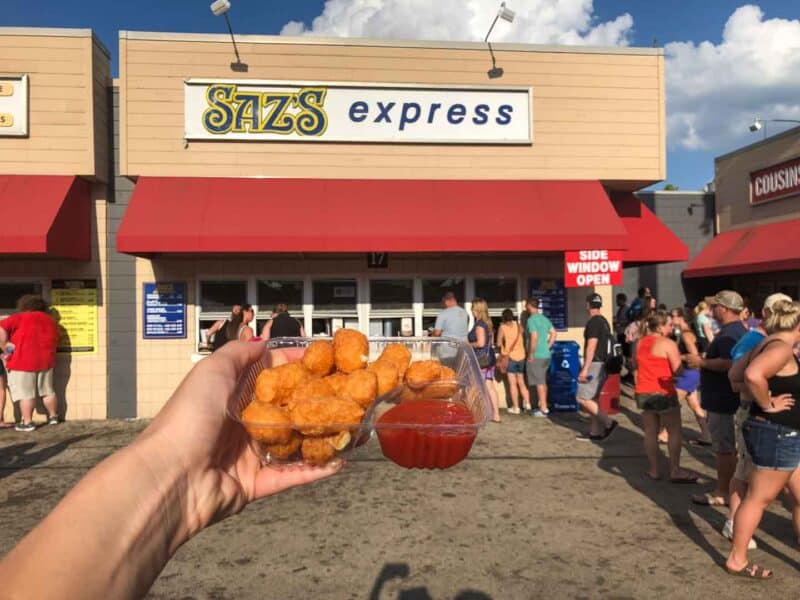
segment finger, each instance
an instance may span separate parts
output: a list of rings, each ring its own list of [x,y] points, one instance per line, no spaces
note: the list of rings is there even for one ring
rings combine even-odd
[[[254,485],[254,499],[260,498],[302,485],[308,484],[331,476],[337,473],[343,468],[345,461],[340,459],[336,459],[323,466],[300,465],[278,466],[271,466],[263,468],[256,474]]]
[[[266,345],[262,342],[252,342],[234,341],[226,344],[219,350],[206,359],[214,366],[218,366],[222,368],[233,368],[236,380],[248,368],[254,363],[260,359],[266,357]]]

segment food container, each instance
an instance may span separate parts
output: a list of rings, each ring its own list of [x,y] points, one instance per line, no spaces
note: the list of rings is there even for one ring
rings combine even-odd
[[[384,456],[405,468],[447,468],[461,461],[467,456],[480,428],[486,424],[491,413],[491,406],[473,350],[467,343],[445,338],[374,337],[369,339],[369,362],[375,361],[388,343],[402,344],[410,350],[413,361],[436,358],[455,371],[457,377],[418,384],[404,383],[376,398],[366,411],[360,425],[326,425],[329,433],[346,433],[337,445],[336,457],[346,457],[352,450],[368,441],[376,433]],[[242,410],[253,400],[256,379],[263,369],[302,358],[304,348],[319,338],[275,338],[267,341],[268,355],[252,366],[239,382],[239,390],[227,410],[229,417],[241,423],[258,437],[258,430],[266,431],[287,425],[268,422],[241,421]],[[253,446],[265,464],[291,464],[303,461],[298,450],[287,454],[288,448],[281,448],[277,456],[267,444],[251,439]]]

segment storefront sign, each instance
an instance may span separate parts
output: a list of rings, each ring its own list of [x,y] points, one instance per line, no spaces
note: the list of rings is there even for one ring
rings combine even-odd
[[[584,250],[565,253],[565,287],[590,287],[600,285],[621,285],[623,264],[622,257],[622,251],[594,250]]]
[[[143,316],[144,318],[143,333],[144,339],[183,339],[187,337],[186,318],[186,291],[187,287],[185,282],[143,283],[144,303]]]
[[[0,74],[0,137],[23,136],[28,136],[28,75],[5,76]]]
[[[800,157],[750,173],[750,203],[754,205],[789,196],[800,194]]]
[[[66,353],[93,353],[97,352],[98,336],[98,297],[97,282],[93,280],[53,280],[51,288],[51,304],[61,334],[56,351]]]
[[[388,84],[362,85],[339,83],[307,83],[240,80],[186,80],[185,85],[185,139],[209,140],[312,141],[349,142],[487,144],[531,144],[531,88],[470,87],[461,88]]]
[[[564,280],[558,279],[528,279],[528,298],[537,298],[539,303],[539,308],[540,312],[549,318],[556,330],[567,330],[567,296],[564,284]]]

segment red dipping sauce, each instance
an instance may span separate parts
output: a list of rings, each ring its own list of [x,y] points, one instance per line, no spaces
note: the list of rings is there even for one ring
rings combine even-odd
[[[438,400],[423,400],[404,401],[390,409],[378,419],[377,435],[384,455],[400,466],[411,468],[445,469],[454,465],[466,457],[475,439],[477,431],[474,418],[469,409],[461,404]],[[398,425],[409,425],[402,428]]]

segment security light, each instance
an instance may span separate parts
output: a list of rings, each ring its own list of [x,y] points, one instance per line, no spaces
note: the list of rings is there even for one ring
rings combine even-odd
[[[491,33],[498,19],[502,19],[510,23],[515,19],[515,12],[507,8],[505,2],[501,2],[500,7],[485,37],[484,42],[487,43],[490,53],[492,61],[492,68],[488,70],[487,74],[490,79],[494,79],[502,77],[504,72],[502,68],[497,66],[495,56],[492,47],[488,40]]]
[[[498,12],[498,17],[510,23],[514,20],[515,16],[515,12],[511,10],[506,7],[505,2],[502,2],[500,8]]]
[[[757,117],[756,117],[752,124],[749,127],[749,131],[754,132],[759,131],[762,127],[763,125],[761,120]]]
[[[239,55],[234,36],[228,15],[231,5],[230,0],[215,0],[210,5],[210,9],[215,16],[223,16],[230,34],[236,58],[236,61],[231,63],[231,70],[238,72],[248,72],[248,65],[242,62]]]
[[[220,16],[228,12],[231,6],[231,5],[229,0],[216,0],[210,4],[210,8],[214,16]]]

